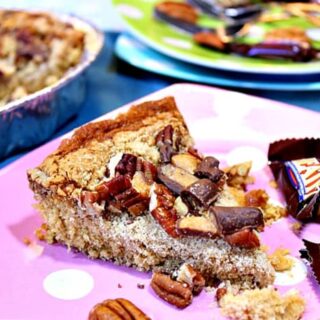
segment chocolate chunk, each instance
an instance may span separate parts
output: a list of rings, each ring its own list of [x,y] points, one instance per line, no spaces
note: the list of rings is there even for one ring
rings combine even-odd
[[[314,275],[318,283],[320,284],[320,243],[314,243],[304,239],[303,240],[306,250],[302,249],[301,251],[300,249],[301,254],[301,258],[306,259],[310,262],[310,265]]]
[[[200,208],[207,208],[217,199],[219,189],[218,186],[208,179],[200,179],[189,186],[181,192],[181,197],[184,203],[188,206],[190,210],[194,211]]]
[[[195,175],[200,178],[207,178],[215,182],[219,181],[224,174],[224,172],[219,169],[219,162],[216,158],[212,157],[205,157],[197,167],[195,171]]]
[[[134,155],[126,153],[124,153],[121,159],[115,168],[115,173],[118,174],[124,175],[127,174],[132,178],[135,172],[136,172],[137,162],[137,157]]]
[[[183,191],[182,190],[186,188],[199,179],[197,179],[197,178],[186,171],[180,168],[174,166],[170,164],[165,165],[161,166],[158,169],[158,177],[161,182],[174,193],[179,194]]]
[[[290,214],[299,220],[308,221],[312,220],[320,222],[320,139],[304,139],[288,139],[275,142],[269,145],[268,157],[271,162],[270,167],[272,171],[279,188],[284,194],[287,204],[287,209]]]
[[[241,230],[246,229],[263,229],[264,225],[263,215],[260,209],[252,207],[231,207],[211,206],[210,211],[213,215],[215,219],[218,230],[221,235],[225,235],[232,234]]]

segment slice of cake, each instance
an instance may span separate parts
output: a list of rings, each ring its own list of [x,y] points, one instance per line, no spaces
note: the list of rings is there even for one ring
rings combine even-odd
[[[77,130],[71,138],[63,141],[58,149],[46,158],[41,165],[28,171],[29,181],[45,224],[45,238],[48,243],[58,242],[85,253],[90,257],[111,260],[118,264],[135,267],[140,270],[150,270],[171,274],[177,271],[185,262],[202,274],[208,284],[218,280],[240,284],[247,287],[263,287],[273,283],[274,271],[260,245],[258,231],[263,229],[263,217],[260,209],[253,207],[241,207],[227,182],[227,175],[219,169],[219,161],[213,157],[202,157],[193,147],[193,142],[183,118],[176,106],[173,98],[168,97],[161,100],[147,102],[134,106],[126,114],[120,114],[117,118],[88,124]]]

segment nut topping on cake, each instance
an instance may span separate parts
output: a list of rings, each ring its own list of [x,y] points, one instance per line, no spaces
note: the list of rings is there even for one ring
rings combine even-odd
[[[195,171],[195,175],[200,178],[207,178],[214,182],[218,182],[223,176],[224,172],[219,169],[219,162],[216,158],[209,156],[211,157],[205,157],[198,165]]]
[[[231,207],[211,206],[210,211],[214,216],[218,229],[219,233],[223,235],[230,234],[240,231],[244,229],[257,229],[262,230],[264,226],[263,214],[260,209],[252,207]]]
[[[151,189],[150,206],[150,212],[154,218],[169,235],[175,238],[180,237],[176,229],[176,223],[178,218],[176,210],[174,209],[174,205],[175,199],[170,190],[163,185],[159,184],[154,184]]]
[[[169,275],[158,273],[154,273],[152,278],[151,285],[152,288],[158,296],[166,301],[171,304],[179,308],[184,308],[191,304],[193,296],[192,295],[192,290],[187,284],[172,280]]]
[[[254,230],[246,229],[225,236],[225,240],[231,245],[240,247],[250,249],[256,248],[260,246],[260,242],[259,238],[257,234]]]
[[[106,182],[104,182],[96,187],[96,191],[100,194],[100,199],[105,200],[109,200],[111,196],[114,196],[125,191],[130,188],[131,188],[131,182],[129,178],[129,177],[123,175],[119,175],[110,180]]]
[[[181,194],[182,190],[186,188],[198,180],[195,176],[180,168],[176,167],[175,166],[171,164],[166,164],[168,165],[163,165],[158,168],[158,177],[163,184],[173,192],[176,194]]]
[[[183,153],[179,154],[173,155],[171,160],[172,164],[186,171],[191,174],[195,174],[194,173],[197,167],[200,162],[199,159],[189,153]]]
[[[158,146],[160,154],[160,162],[163,163],[169,163],[174,152],[174,147],[173,134],[174,128],[170,125],[168,125],[158,133],[156,137],[156,145]]]
[[[218,195],[219,189],[217,185],[208,179],[200,179],[189,186],[181,192],[181,197],[183,201],[184,201],[191,211],[195,211],[201,208],[208,208],[216,199]]]
[[[117,174],[123,175],[127,174],[128,175],[132,178],[135,172],[136,172],[137,164],[137,158],[135,155],[124,153],[121,159],[115,168],[115,175],[119,175]]]
[[[152,320],[148,316],[137,307],[133,303],[126,299],[122,298],[118,298],[113,300],[109,299],[102,302],[94,306],[91,310],[89,314],[88,320],[116,320],[114,319],[121,320]]]
[[[211,237],[215,237],[219,234],[215,225],[209,218],[202,216],[188,216],[178,220],[177,225],[178,232],[183,235],[191,236],[199,236],[213,238]]]

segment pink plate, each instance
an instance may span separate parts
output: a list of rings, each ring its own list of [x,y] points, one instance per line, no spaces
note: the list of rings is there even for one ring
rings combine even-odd
[[[185,320],[223,319],[215,305],[213,293],[201,293],[186,310],[177,310],[156,297],[149,287],[150,274],[141,273],[129,268],[116,266],[108,262],[90,260],[82,254],[68,251],[64,247],[57,245],[47,245],[35,239],[34,230],[41,224],[41,220],[33,206],[34,201],[26,179],[26,170],[37,165],[58,146],[60,138],[41,147],[0,171],[0,230],[2,247],[0,275],[0,319],[86,319],[89,311],[94,304],[108,298],[124,297],[130,299],[155,320],[171,320],[181,318]],[[295,107],[234,92],[188,84],[177,84],[150,95],[140,100],[156,99],[169,95],[174,96],[181,111],[184,116],[199,149],[206,154],[214,154],[225,163],[231,163],[248,159],[254,160],[255,187],[265,187],[273,199],[281,202],[282,198],[275,190],[268,187],[268,182],[271,178],[266,159],[266,152],[269,142],[286,137],[312,137],[319,134],[320,114]],[[272,249],[281,246],[290,249],[291,255],[297,258],[293,273],[277,277],[277,286],[281,292],[294,288],[299,290],[307,302],[304,319],[315,319],[319,317],[320,289],[310,274],[310,271],[299,258],[299,250],[303,247],[301,239],[292,233],[289,227],[290,219],[282,219],[274,224],[262,234],[263,242]],[[303,237],[320,242],[320,225],[310,225],[305,229]],[[32,245],[26,245],[23,240],[26,237],[32,240]],[[119,109],[102,117],[113,117]],[[137,284],[145,284],[143,289],[138,288]]]

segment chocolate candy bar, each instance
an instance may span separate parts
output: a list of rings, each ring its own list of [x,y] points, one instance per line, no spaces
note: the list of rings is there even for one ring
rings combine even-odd
[[[259,208],[249,207],[231,207],[211,206],[209,212],[213,214],[219,232],[221,235],[225,235],[232,234],[244,229],[263,229],[264,225],[263,214]]]
[[[320,244],[318,243],[314,243],[307,240],[303,239],[304,244],[306,249],[304,249],[300,250],[301,256],[301,258],[308,260],[310,263],[311,268],[316,279],[319,284],[320,284]]]
[[[278,141],[270,144],[269,148],[268,157],[270,161],[270,167],[281,191],[283,192],[287,203],[287,209],[290,214],[296,218],[304,221],[313,220],[320,221],[320,139],[309,139],[290,139]]]

